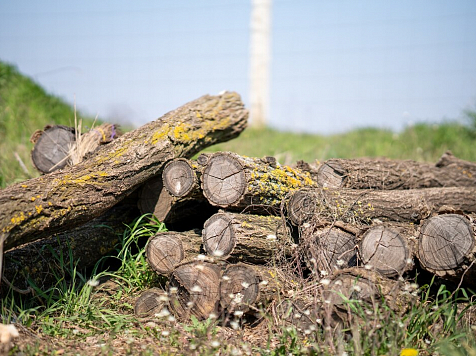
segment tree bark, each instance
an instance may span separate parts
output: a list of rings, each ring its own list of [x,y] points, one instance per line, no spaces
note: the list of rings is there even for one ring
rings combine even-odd
[[[417,223],[442,209],[454,209],[469,213],[476,212],[476,199],[467,198],[476,196],[476,187],[450,187],[446,188],[434,188],[399,190],[364,190],[342,189],[319,189],[301,190],[294,193],[286,203],[289,218],[296,222],[303,224],[310,219],[323,219],[331,221],[340,220],[351,223],[358,222],[368,224],[373,220],[407,222]],[[288,211],[294,212],[299,218],[294,218]]]
[[[206,262],[194,262],[196,261],[183,264],[177,267],[172,274],[169,280],[168,287],[171,309],[175,316],[186,321],[192,314],[200,320],[208,319],[212,313],[216,315],[218,311],[219,295],[219,288],[221,276],[221,268],[217,265]]]
[[[418,256],[420,264],[423,268],[444,278],[457,282],[464,280],[466,284],[475,285],[474,278],[476,276],[475,257],[475,229],[474,222],[470,221],[467,217],[457,214],[442,214],[430,218],[424,221],[420,228],[418,244]]]
[[[385,190],[442,187],[457,187],[461,186],[472,187],[476,186],[476,163],[458,160],[446,153],[436,165],[408,160],[370,159],[331,159],[325,162],[318,170],[317,181],[320,187],[335,188],[368,189],[381,189]]]
[[[212,205],[233,210],[253,210],[262,212],[271,213],[279,211],[281,201],[288,193],[303,187],[312,187],[316,185],[308,173],[285,166],[278,165],[275,160],[268,157],[261,159],[240,156],[231,152],[217,152],[210,157],[202,175],[202,186],[204,195]]]
[[[147,261],[152,270],[161,275],[165,275],[166,276],[173,272],[180,263],[188,257],[199,254],[202,243],[202,237],[194,231],[182,232],[183,233],[170,231],[168,232],[160,232],[149,240],[146,247],[146,255]]]
[[[142,187],[139,194],[138,205],[142,214],[151,213],[160,221],[165,223],[169,229],[180,231],[190,230],[203,225],[206,219],[218,211],[218,208],[211,205],[203,196],[196,199],[194,195],[181,197],[176,197],[171,194],[163,186],[163,181],[160,174],[146,181]]]
[[[415,228],[408,224],[387,224],[373,226],[363,233],[360,243],[359,253],[362,263],[367,266],[371,267],[386,277],[391,277],[402,276],[406,271],[411,270],[414,266],[413,257],[415,253],[416,237],[416,233]]]
[[[161,118],[126,134],[97,150],[93,157],[72,167],[10,186],[0,191],[0,231],[8,234],[5,243],[6,249],[70,228],[98,216],[121,200],[148,179],[159,173],[165,162],[176,157],[189,158],[206,147],[236,137],[245,128],[248,115],[238,94],[228,92],[218,96],[204,96],[168,113]]]
[[[65,275],[64,267],[59,260],[61,256],[64,260],[63,264],[68,264],[71,257],[72,263],[76,263],[79,270],[92,267],[104,256],[112,252],[125,228],[125,224],[130,224],[139,214],[136,207],[128,205],[119,205],[109,210],[101,216],[87,223],[72,230],[54,236],[17,247],[6,252],[4,256],[5,263],[4,270],[4,277],[16,287],[23,290],[28,287],[27,279],[31,280],[39,287],[43,289],[53,285],[57,281],[56,275]],[[67,274],[65,278],[71,278]]]
[[[266,264],[273,260],[279,261],[292,255],[292,241],[289,232],[281,218],[273,216],[264,216],[219,212],[211,217],[205,222],[202,234],[204,250],[210,255],[218,258],[227,259],[237,262],[241,261],[258,264]]]

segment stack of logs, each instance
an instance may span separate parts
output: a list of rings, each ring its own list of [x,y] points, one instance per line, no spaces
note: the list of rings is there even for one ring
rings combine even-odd
[[[411,161],[380,159],[331,159],[318,166],[298,162],[295,167],[281,166],[273,157],[257,158],[244,157],[232,152],[219,152],[212,154],[202,154],[194,161],[181,158],[172,160],[165,165],[161,175],[143,187],[140,200],[141,211],[153,213],[174,227],[174,231],[161,232],[149,240],[146,251],[150,267],[159,274],[168,277],[168,291],[149,290],[136,302],[136,315],[152,316],[168,306],[176,316],[188,318],[190,314],[202,319],[221,313],[227,318],[258,313],[271,304],[283,320],[303,330],[312,328],[316,321],[328,315],[327,322],[331,325],[345,308],[345,298],[374,302],[384,295],[389,306],[402,313],[407,305],[414,285],[410,283],[417,267],[454,282],[471,286],[476,269],[473,265],[476,250],[474,215],[476,211],[476,164],[458,159],[446,152],[436,165]],[[191,227],[196,230],[183,231]]]

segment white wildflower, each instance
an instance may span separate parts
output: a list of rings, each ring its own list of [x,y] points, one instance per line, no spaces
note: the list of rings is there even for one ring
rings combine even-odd
[[[277,239],[276,235],[274,235],[270,234],[269,236],[268,234],[266,238],[269,240],[272,240],[273,241]]]
[[[321,269],[320,274],[323,278],[324,277],[328,275],[330,273],[326,272],[328,271],[322,270]]]
[[[354,291],[359,292],[361,291],[361,287],[358,285],[353,285],[352,288]]]
[[[244,281],[244,282],[241,283],[241,286],[245,289],[249,288],[250,284]]]
[[[165,309],[162,309],[159,313],[155,315],[156,317],[161,318],[166,317],[170,315],[170,313],[167,308],[163,308]]]
[[[170,287],[169,291],[172,295],[173,294],[177,293],[178,289],[177,287]]]
[[[302,317],[302,314],[299,313],[295,313],[294,316],[294,318],[299,319]]]
[[[230,323],[231,327],[235,330],[239,329],[239,323],[237,321],[233,321],[231,322]]]
[[[212,319],[216,319],[217,317],[217,315],[216,314],[212,312],[212,313],[209,314],[209,318]]]
[[[164,330],[160,333],[164,336],[165,336],[165,337],[170,335],[170,332],[168,330]]]
[[[99,285],[99,280],[97,279],[91,279],[87,281],[87,284],[92,287],[95,287]]]
[[[216,257],[222,257],[224,254],[224,252],[220,250],[217,250],[213,251],[213,256]]]
[[[200,254],[196,256],[196,259],[202,261],[204,261],[206,258],[206,256],[202,254]]]
[[[230,277],[228,276],[224,276],[223,275],[222,280],[227,281],[231,280],[230,279]]]
[[[329,285],[331,281],[328,279],[321,279],[320,282],[322,285],[327,286]]]
[[[234,312],[234,316],[239,317],[243,316],[244,312],[243,314],[243,311],[240,311],[238,310]]]
[[[159,297],[159,301],[166,302],[170,301],[169,300],[169,298],[165,295],[160,295]]]
[[[340,259],[336,261],[337,266],[341,267],[342,266],[345,264],[345,261],[341,259]]]
[[[174,316],[172,315],[170,315],[167,320],[170,322],[174,322],[176,320]]]
[[[211,346],[215,348],[218,348],[220,346],[220,342],[216,340],[214,340],[211,342]]]
[[[373,266],[371,265],[367,265],[369,264],[365,265],[365,269],[368,270],[372,270],[373,268]]]
[[[192,308],[194,306],[194,302],[190,301],[186,303],[186,305],[188,308]]]
[[[203,292],[202,288],[198,285],[194,285],[191,289],[191,292],[199,293]]]
[[[259,284],[263,286],[267,285],[268,283],[268,281],[266,280],[264,280],[259,283]]]
[[[311,226],[310,223],[306,222],[307,223],[302,224],[303,228],[309,228]]]

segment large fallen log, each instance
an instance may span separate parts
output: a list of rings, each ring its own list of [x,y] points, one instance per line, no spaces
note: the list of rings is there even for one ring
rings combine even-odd
[[[4,256],[5,263],[3,275],[16,289],[26,289],[28,285],[27,280],[31,280],[39,288],[47,288],[55,284],[60,276],[71,279],[64,267],[72,263],[80,270],[92,267],[104,256],[112,252],[125,228],[125,224],[130,224],[140,214],[134,205],[121,205],[111,208],[103,215],[69,231],[47,238],[17,247],[6,252]],[[6,291],[8,287],[2,284],[2,291]]]
[[[230,92],[217,96],[204,96],[164,115],[159,119],[149,123],[136,130],[127,133],[110,143],[98,149],[93,157],[74,166],[10,186],[0,191],[0,233],[6,233],[5,250],[73,227],[98,216],[124,198],[148,179],[159,173],[165,162],[178,157],[190,158],[205,147],[237,137],[246,126],[248,114],[238,94]]]
[[[285,204],[290,220],[299,225],[313,218],[321,218],[332,221],[339,220],[346,222],[362,222],[367,224],[374,220],[405,222],[419,222],[444,207],[450,208],[469,213],[476,212],[476,199],[470,198],[476,196],[476,187],[450,187],[446,188],[434,188],[399,190],[366,190],[344,189],[309,189],[296,191]]]
[[[201,177],[203,193],[210,203],[220,207],[238,211],[247,210],[271,213],[279,211],[281,201],[287,194],[300,188],[317,186],[315,182],[310,178],[310,174],[301,170],[279,165],[273,157],[266,157],[262,159],[246,157],[230,152],[217,152],[210,157]]]
[[[459,160],[453,157],[448,151],[436,165],[408,160],[372,159],[331,159],[325,162],[319,169],[317,175],[317,181],[320,187],[335,188],[368,189],[386,189],[384,190],[425,188],[436,187],[452,187],[463,186],[472,187],[476,186],[476,163]]]

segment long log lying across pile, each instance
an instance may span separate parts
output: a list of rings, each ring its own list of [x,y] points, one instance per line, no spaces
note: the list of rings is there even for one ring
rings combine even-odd
[[[159,173],[165,162],[178,157],[190,158],[195,154],[206,147],[238,136],[246,126],[248,114],[238,94],[231,92],[216,96],[204,96],[164,115],[160,118],[122,136],[110,143],[98,149],[93,157],[74,166],[10,186],[0,191],[0,234],[6,235],[5,250],[73,227],[98,216],[120,201],[148,179]]]
[[[454,187],[463,186],[472,187],[476,186],[476,163],[458,160],[447,151],[436,165],[408,160],[370,159],[331,159],[325,162],[319,169],[317,175],[317,181],[320,187],[335,188],[368,189],[381,189],[385,190],[427,188],[436,187]]]
[[[304,187],[313,187],[317,185],[310,177],[310,173],[277,164],[275,159],[271,157],[266,157],[262,159],[246,157],[230,152],[219,152],[209,157],[207,164],[201,177],[203,192],[205,196],[211,204],[232,210],[240,210],[251,209],[266,213],[278,212],[282,200],[288,193]]]
[[[476,212],[476,199],[470,198],[476,196],[476,187],[450,187],[446,188],[434,188],[399,190],[364,190],[342,189],[323,189],[301,190],[294,193],[286,204],[289,218],[298,225],[316,216],[332,220],[342,220],[346,222],[358,221],[367,223],[374,219],[385,221],[410,222],[418,222],[428,217],[433,213],[446,206],[469,213]]]

